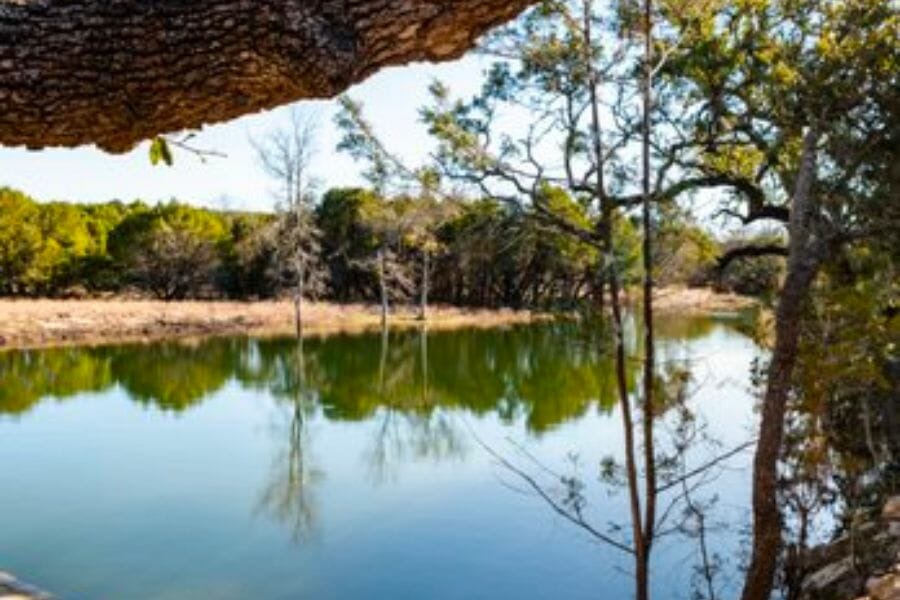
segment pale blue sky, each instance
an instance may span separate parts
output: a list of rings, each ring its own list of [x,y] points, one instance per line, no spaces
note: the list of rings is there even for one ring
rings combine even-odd
[[[226,209],[268,211],[274,209],[273,184],[260,167],[249,138],[259,139],[274,128],[286,124],[290,106],[203,128],[192,142],[196,146],[226,153],[226,158],[211,157],[204,164],[193,155],[175,149],[175,166],[151,166],[146,142],[125,155],[108,154],[93,147],[31,151],[0,146],[0,185],[19,189],[41,201],[57,200],[92,202],[141,199],[148,202],[166,201],[173,198],[196,205]],[[416,166],[430,147],[429,137],[419,121],[418,110],[428,99],[427,86],[436,78],[448,84],[455,96],[469,96],[477,91],[490,59],[476,54],[470,54],[458,61],[434,65],[421,63],[384,70],[350,89],[348,94],[364,103],[366,116],[391,151],[400,156],[411,166]],[[300,101],[299,106],[314,113],[318,121],[317,152],[312,165],[313,174],[327,187],[366,184],[359,176],[361,169],[348,155],[335,151],[339,135],[333,122],[337,101]],[[708,191],[698,195],[691,204],[696,216],[708,220],[717,205],[717,193]],[[513,122],[505,124],[514,128],[518,122],[515,116],[507,115]]]
[[[176,150],[176,164],[172,167],[150,165],[146,143],[127,154],[111,155],[91,147],[34,151],[0,147],[0,184],[17,188],[41,200],[63,200],[94,202],[112,199],[158,201],[176,197],[194,204],[235,209],[268,210],[272,208],[271,183],[260,169],[249,140],[250,136],[259,137],[286,120],[288,107],[275,110],[204,128],[192,142],[199,147],[214,149],[228,154],[226,158],[210,158],[204,164],[193,156]],[[364,103],[367,116],[392,150],[413,162],[428,146],[428,138],[418,121],[418,108],[427,100],[427,86],[435,77],[445,81],[455,93],[468,95],[478,88],[485,59],[472,55],[455,62],[437,65],[417,64],[385,70],[351,89],[348,93]],[[313,171],[328,186],[360,184],[359,169],[347,155],[334,150],[339,135],[332,122],[336,101],[316,101],[299,103],[315,113],[320,123]]]

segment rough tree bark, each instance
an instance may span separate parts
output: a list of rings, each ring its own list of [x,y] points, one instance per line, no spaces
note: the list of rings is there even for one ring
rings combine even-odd
[[[802,313],[811,286],[818,272],[826,249],[824,237],[818,225],[818,203],[814,192],[819,134],[812,128],[805,136],[802,156],[791,204],[789,251],[786,277],[778,302],[775,325],[776,339],[768,370],[767,385],[763,400],[759,434],[754,462],[753,485],[753,542],[751,559],[743,589],[742,600],[767,600],[771,595],[782,538],[782,522],[777,500],[778,486],[778,464],[783,440],[785,415],[798,348]]]
[[[419,60],[437,61],[456,58],[473,46],[477,37],[493,26],[510,19],[535,0],[0,0],[0,144],[34,148],[91,144],[113,152],[126,151],[140,141],[162,133],[196,128],[301,99],[331,97],[383,67]]]

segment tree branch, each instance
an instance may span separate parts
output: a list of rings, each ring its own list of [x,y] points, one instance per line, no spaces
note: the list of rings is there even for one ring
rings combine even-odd
[[[775,256],[788,257],[788,250],[785,246],[777,244],[767,244],[765,245],[750,245],[733,248],[723,253],[717,260],[717,270],[720,272],[724,271],[731,263],[738,259],[747,258],[752,258],[766,256]]]
[[[331,97],[384,67],[419,60],[441,61],[456,58],[473,46],[477,37],[493,26],[510,19],[530,4],[531,0],[233,0],[115,0],[0,0],[0,144],[34,148],[95,144],[108,151],[126,151],[140,141],[164,133],[200,127],[302,99]]]

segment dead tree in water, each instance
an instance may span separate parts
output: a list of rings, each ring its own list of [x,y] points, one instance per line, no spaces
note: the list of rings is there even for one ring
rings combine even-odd
[[[294,304],[296,333],[299,337],[302,333],[304,297],[318,293],[324,284],[325,271],[321,262],[321,233],[316,225],[313,211],[317,181],[310,173],[310,164],[314,153],[315,117],[295,109],[290,112],[289,124],[284,128],[273,131],[262,141],[253,141],[261,165],[265,171],[279,186],[277,207],[278,217],[273,230],[276,263],[275,267],[282,279],[294,288],[292,295]]]

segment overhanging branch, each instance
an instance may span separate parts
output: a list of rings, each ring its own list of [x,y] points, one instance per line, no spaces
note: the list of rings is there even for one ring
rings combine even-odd
[[[460,56],[489,28],[512,18],[533,0],[26,0],[0,0],[0,144],[36,148],[93,144],[110,151],[126,151],[140,141],[163,133],[197,128],[302,99],[332,97],[383,67],[419,60],[447,60]]]
[[[776,256],[787,257],[789,251],[785,246],[777,244],[766,244],[764,245],[751,245],[738,247],[730,249],[723,253],[717,260],[717,268],[720,272],[725,270],[730,264],[736,260],[746,258],[752,258],[766,256]]]

